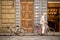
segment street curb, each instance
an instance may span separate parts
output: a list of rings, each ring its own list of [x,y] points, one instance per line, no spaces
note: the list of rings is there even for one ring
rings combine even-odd
[[[33,33],[24,33],[26,34],[22,33],[18,34],[10,33],[0,33],[0,36],[60,36],[60,33],[48,33],[44,35],[39,35],[36,33],[37,34]]]

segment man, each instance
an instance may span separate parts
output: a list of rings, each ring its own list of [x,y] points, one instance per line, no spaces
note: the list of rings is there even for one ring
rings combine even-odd
[[[40,23],[42,26],[41,25],[42,29],[42,34],[45,34],[47,30],[48,27],[47,22],[47,14],[45,13],[44,12],[40,20]]]

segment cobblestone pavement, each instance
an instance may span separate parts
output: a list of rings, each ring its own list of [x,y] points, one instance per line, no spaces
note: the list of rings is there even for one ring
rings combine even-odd
[[[0,36],[0,40],[60,40],[60,36]]]

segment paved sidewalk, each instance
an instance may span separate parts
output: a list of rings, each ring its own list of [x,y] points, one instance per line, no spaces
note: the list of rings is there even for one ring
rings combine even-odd
[[[0,36],[0,40],[60,40],[60,36]]]

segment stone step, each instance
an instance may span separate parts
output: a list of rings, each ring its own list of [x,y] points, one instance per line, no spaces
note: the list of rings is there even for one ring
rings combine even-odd
[[[10,36],[16,36],[16,35],[23,36],[24,35],[24,36],[40,36],[40,35],[38,35],[37,33],[20,33],[20,34],[15,34],[15,33],[0,33],[1,36],[4,36],[5,35],[5,36],[9,36],[10,35]],[[46,35],[43,35],[43,36],[60,36],[60,33],[55,32],[55,33],[47,33]],[[42,35],[41,35],[42,36]]]

